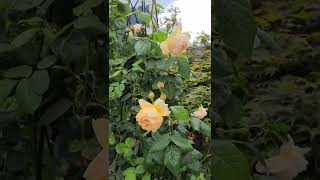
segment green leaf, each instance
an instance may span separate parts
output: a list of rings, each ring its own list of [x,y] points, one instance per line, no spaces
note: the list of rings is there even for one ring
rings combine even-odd
[[[29,77],[31,75],[32,71],[32,67],[25,65],[21,65],[23,66],[19,66],[11,68],[4,73],[3,76],[7,78],[20,78]]]
[[[169,134],[163,134],[165,135],[161,135],[158,137],[151,143],[150,152],[160,151],[164,149],[168,146],[170,142],[170,138]]]
[[[207,124],[205,122],[201,121],[202,123],[201,124],[201,128],[200,132],[201,132],[207,136],[207,137],[211,137],[211,127]]]
[[[75,141],[72,141],[69,147],[69,151],[72,152],[77,152],[81,151],[85,146],[87,144],[83,141],[77,140],[73,140]]]
[[[45,93],[48,90],[49,86],[50,78],[49,80],[49,75],[47,70],[39,70],[34,72],[30,79],[31,81],[31,86],[33,90],[36,94],[41,95]]]
[[[36,94],[32,89],[30,79],[24,79],[20,81],[16,89],[16,96],[18,104],[19,110],[22,112],[30,113],[34,113],[39,106],[41,102],[42,97]]]
[[[223,180],[246,180],[251,179],[250,174],[249,165],[247,160],[241,152],[231,143],[226,141],[216,140],[213,144],[213,156],[212,175],[214,179]]]
[[[191,162],[187,165],[188,167],[191,171],[193,173],[199,173],[201,171],[202,165],[199,160],[196,160]]]
[[[138,21],[139,23],[148,24],[151,20],[151,14],[150,13],[140,12],[135,14],[137,14]]]
[[[7,99],[7,95],[8,97],[15,86],[16,86],[17,82],[18,81],[14,80],[4,79],[5,80],[0,80],[0,104],[2,104],[2,103],[5,99],[6,97]]]
[[[200,131],[201,125],[202,120],[201,122],[201,120],[195,117],[191,117],[191,121],[190,121],[192,129],[194,129],[196,131]]]
[[[73,12],[76,16],[80,16],[80,15],[84,14],[90,10],[90,9],[99,5],[103,2],[105,1],[103,0],[85,0],[87,1],[83,1],[85,2],[81,4],[74,8],[73,7]]]
[[[106,29],[107,27],[102,23],[98,17],[94,15],[89,15],[91,16],[82,16],[77,19],[74,23],[75,30],[76,29],[77,29],[85,31],[93,32],[106,33]]]
[[[22,46],[26,44],[27,43],[32,40],[32,39],[36,34],[39,30],[38,28],[31,28],[33,29],[29,29],[23,32],[16,37],[15,37],[11,43],[11,44],[13,48],[17,48]]]
[[[134,153],[132,149],[125,149],[125,151],[123,155],[126,160],[129,161],[130,161]]]
[[[142,180],[151,180],[151,174],[148,172],[146,172],[144,176],[143,175]]]
[[[44,69],[48,68],[53,65],[57,62],[57,57],[53,55],[50,55],[46,57],[41,61],[37,64],[37,68],[40,69]]]
[[[166,40],[167,38],[167,33],[161,31],[157,31],[157,32],[153,34],[153,39],[159,42],[160,43]]]
[[[182,137],[177,135],[173,135],[172,137],[171,135],[171,141],[179,147],[185,150],[191,150],[193,149],[192,145],[188,142],[188,140]]]
[[[144,165],[142,164],[141,164],[137,166],[135,170],[136,174],[143,174],[145,171]]]
[[[185,154],[183,160],[183,164],[188,164],[195,160],[199,160],[201,159],[203,155],[198,150],[194,149],[194,150],[189,152]]]
[[[181,159],[181,153],[179,149],[175,147],[168,147],[165,152],[164,163],[165,167],[169,170],[175,175],[177,175],[179,172],[180,163]]]
[[[19,0],[17,1],[12,1],[14,2],[11,7],[13,10],[24,11],[28,10],[35,7],[39,5],[44,1],[42,0]]]
[[[113,132],[109,130],[110,134],[109,132],[109,143],[110,145],[114,145],[116,142],[116,140]]]
[[[124,171],[123,172],[123,176],[125,176],[125,180],[136,180],[136,176],[135,169],[134,167],[130,167],[128,168]]]
[[[168,81],[164,84],[166,84],[165,87],[165,93],[169,99],[170,98],[173,99],[177,94],[178,91],[179,93],[179,89],[175,82],[171,80]]]
[[[144,162],[144,158],[142,157],[137,157],[134,161],[135,166],[136,165],[143,164]]]
[[[40,124],[44,125],[44,124],[48,125],[55,121],[56,120],[69,110],[70,108],[73,104],[73,102],[65,98],[61,98],[48,107],[41,116],[39,122]]]
[[[188,121],[190,120],[189,113],[183,106],[172,106],[170,107],[175,117],[178,121]]]
[[[179,59],[178,62],[178,73],[185,79],[189,79],[191,70],[189,64],[189,62],[188,61],[183,59]]]
[[[135,139],[128,137],[127,139],[126,137],[125,144],[130,148],[134,147],[135,143]]]
[[[207,135],[205,136],[211,137],[211,127],[207,124],[201,120],[195,117],[191,117],[191,121],[190,121],[192,129],[194,129],[195,131],[202,132],[200,133]]]
[[[121,155],[122,154],[125,152],[126,152],[131,148],[127,147],[129,146],[123,143],[118,143],[120,144],[117,144],[115,148],[117,153]]]
[[[217,21],[217,27],[219,32],[222,36],[224,42],[239,53],[245,56],[251,56],[255,38],[256,34],[256,27],[254,18],[251,11],[251,6],[248,0],[215,0],[215,9]]]
[[[96,140],[92,139],[92,140],[87,141],[81,151],[81,155],[87,159],[92,160],[96,157],[100,150],[100,147],[96,145]]]
[[[151,50],[151,43],[147,41],[146,41],[141,40],[137,41],[134,47],[136,52],[138,56],[145,55],[147,55]]]

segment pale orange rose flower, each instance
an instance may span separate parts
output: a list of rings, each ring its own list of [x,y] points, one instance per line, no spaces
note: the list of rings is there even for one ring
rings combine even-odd
[[[136,119],[138,123],[142,128],[142,129],[153,132],[158,130],[161,126],[163,121],[163,116],[168,116],[170,113],[168,106],[163,100],[159,99],[156,100],[154,104],[152,104],[142,99],[140,99],[139,102],[141,109],[136,116]]]
[[[107,165],[106,163],[108,159],[107,147],[108,143],[108,131],[107,120],[105,119],[99,119],[95,120],[92,120],[92,126],[94,130],[97,139],[99,143],[102,147],[103,148],[99,154],[96,157],[89,165],[85,172],[84,171],[83,177],[87,180],[107,180]]]
[[[203,108],[202,104],[193,114],[192,112],[192,116],[196,117],[200,119],[203,119],[206,115],[207,117],[207,109],[205,108]]]
[[[281,146],[279,155],[274,156],[270,158],[265,161],[266,163],[267,169],[261,164],[263,163],[258,162],[256,166],[257,171],[261,173],[269,173],[280,178],[282,180],[292,180],[301,172],[305,170],[306,170],[308,162],[305,158],[304,155],[305,154],[309,151],[309,148],[301,148],[295,145],[291,137],[289,135],[289,142],[286,143]]]
[[[182,53],[186,52],[186,50],[190,45],[189,40],[190,42],[190,34],[187,32],[182,32],[182,27],[180,21],[173,29],[171,33],[168,37],[166,41],[162,42],[160,45],[161,50],[164,55],[169,55],[167,54],[171,53],[175,56],[177,56],[181,54]]]

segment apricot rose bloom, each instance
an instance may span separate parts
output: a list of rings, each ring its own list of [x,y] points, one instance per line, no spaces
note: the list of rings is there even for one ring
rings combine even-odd
[[[159,99],[156,100],[154,104],[152,104],[142,99],[140,99],[139,102],[141,109],[136,116],[136,119],[138,123],[144,130],[151,131],[153,132],[158,130],[161,126],[163,121],[163,117],[166,116],[168,116],[170,113],[168,106],[163,100]]]
[[[304,155],[305,154],[309,151],[309,148],[301,148],[295,145],[291,137],[289,135],[289,142],[286,143],[281,146],[279,155],[277,155],[266,160],[266,165],[268,169],[271,174],[278,177],[282,180],[292,180],[301,172],[305,170],[306,170],[308,162],[305,158]],[[266,173],[268,172],[266,168],[259,162],[256,166],[257,171],[261,173]]]
[[[169,55],[167,54],[171,53],[175,56],[177,56],[184,52],[186,52],[186,50],[190,45],[189,41],[190,39],[191,38],[189,33],[187,32],[180,32],[182,31],[182,27],[180,21],[173,29],[171,33],[168,37],[166,41],[162,42],[160,45],[161,50],[164,55]]]
[[[208,109],[204,108],[203,107],[202,105],[197,109],[198,110],[193,113],[192,112],[192,116],[196,117],[200,119],[202,119],[207,115],[207,111],[206,110]]]

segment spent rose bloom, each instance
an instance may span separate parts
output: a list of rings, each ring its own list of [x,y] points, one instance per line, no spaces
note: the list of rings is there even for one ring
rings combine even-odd
[[[157,130],[161,127],[163,120],[163,116],[168,116],[170,113],[168,106],[163,100],[159,99],[158,99],[152,104],[142,99],[140,99],[139,102],[141,109],[136,116],[136,119],[138,123],[142,128],[142,129],[153,132]]]
[[[131,26],[132,31],[136,34],[137,33],[141,32],[141,31],[143,27],[143,25],[141,24],[135,24]]]
[[[202,119],[207,115],[207,111],[206,110],[208,109],[204,108],[203,108],[202,104],[193,114],[192,112],[192,116],[196,117],[200,119]]]
[[[157,85],[158,89],[161,89],[165,87],[163,86],[165,86],[163,82],[159,81]]]
[[[107,180],[107,174],[106,176],[107,167],[106,163],[108,159],[107,147],[108,141],[108,131],[107,120],[105,119],[98,119],[92,121],[92,126],[99,144],[101,145],[103,149],[101,151],[96,157],[89,165],[83,175],[83,177],[87,179],[88,180]]]
[[[166,55],[170,53],[171,53],[175,56],[177,56],[186,51],[186,50],[190,45],[189,41],[190,39],[191,38],[189,33],[185,32],[180,32],[182,31],[182,27],[180,21],[173,29],[171,33],[168,37],[167,40],[161,43],[160,46],[161,49],[163,54]]]
[[[294,142],[290,136],[289,137],[289,142],[286,143],[281,146],[279,155],[274,156],[270,158],[265,161],[266,163],[267,169],[259,162],[257,163],[256,168],[258,172],[263,173],[268,173],[268,172],[275,176],[279,177],[282,180],[292,180],[301,172],[305,170],[306,170],[308,162],[307,161],[304,156],[309,150],[309,148],[301,148],[295,145]]]

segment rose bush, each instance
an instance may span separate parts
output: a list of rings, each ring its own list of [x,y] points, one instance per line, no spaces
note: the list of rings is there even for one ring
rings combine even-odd
[[[110,145],[109,156],[110,169],[109,174],[109,179],[146,179],[210,179],[210,140],[211,134],[210,121],[207,114],[202,113],[201,120],[196,117],[191,117],[191,113],[197,105],[191,106],[183,105],[188,91],[185,87],[191,75],[191,71],[187,56],[185,52],[189,45],[190,35],[181,31],[181,23],[177,23],[169,32],[152,26],[153,33],[144,32],[150,28],[150,24],[156,24],[155,18],[148,18],[155,14],[136,10],[134,12],[138,19],[138,24],[132,25],[127,25],[127,18],[131,12],[129,5],[115,0],[110,2],[110,28],[109,35],[110,41],[109,58],[109,79],[110,83],[109,90],[110,111],[109,122],[109,141]],[[125,30],[132,27],[133,31],[142,31],[136,34]],[[162,7],[157,4],[153,4],[151,9],[158,9]],[[195,133],[200,137],[194,139]]]

